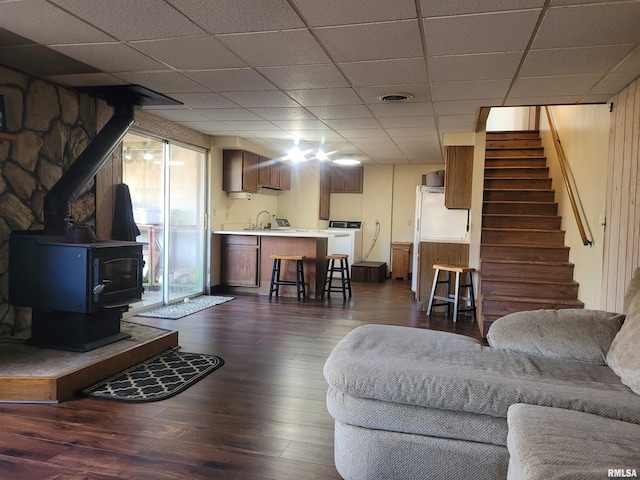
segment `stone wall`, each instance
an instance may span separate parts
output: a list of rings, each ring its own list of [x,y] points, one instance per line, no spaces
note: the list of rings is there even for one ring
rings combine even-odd
[[[7,131],[16,138],[0,140],[0,337],[8,336],[30,328],[31,314],[30,309],[12,306],[8,303],[9,277],[8,267],[9,249],[9,236],[12,230],[43,229],[43,205],[46,194],[93,138],[96,132],[96,102],[90,97],[67,88],[0,66],[0,95],[4,96]],[[92,180],[72,206],[72,214],[76,222],[95,226],[95,184]]]

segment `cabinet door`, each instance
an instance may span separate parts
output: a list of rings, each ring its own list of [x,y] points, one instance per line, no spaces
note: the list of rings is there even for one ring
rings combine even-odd
[[[349,167],[331,167],[331,193],[362,193],[363,189],[363,167],[361,166]]]
[[[269,186],[272,188],[280,189],[280,164],[281,163],[277,162],[270,165],[269,174]]]
[[[258,236],[231,236],[223,236],[221,248],[221,280],[224,285],[237,286],[258,286],[259,272],[258,267],[259,249]]]
[[[285,163],[281,163],[279,169],[280,169],[279,176],[279,186],[281,190],[290,190],[291,186],[291,169],[290,165]]]
[[[243,173],[242,185],[243,191],[252,192],[258,192],[258,177],[259,159],[258,155],[248,152],[243,152],[243,162],[242,175]]]
[[[238,150],[225,150],[223,153],[223,190],[227,192],[252,192],[254,193],[258,191],[258,156],[255,154]]]
[[[259,157],[258,180],[258,184],[261,186],[269,186],[270,178],[270,160],[263,157]]]
[[[452,209],[471,209],[471,204],[472,178],[474,146],[448,146],[446,153],[445,186],[445,207]]]

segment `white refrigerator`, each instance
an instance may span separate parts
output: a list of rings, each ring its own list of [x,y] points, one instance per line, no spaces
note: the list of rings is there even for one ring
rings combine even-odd
[[[417,285],[419,242],[469,243],[469,211],[465,209],[447,209],[444,204],[444,189],[440,187],[428,187],[420,185],[416,189],[416,199],[415,208],[413,253],[412,264],[412,291],[416,292]]]

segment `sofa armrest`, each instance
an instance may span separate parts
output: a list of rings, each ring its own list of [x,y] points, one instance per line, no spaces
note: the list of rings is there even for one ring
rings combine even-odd
[[[625,318],[623,314],[584,309],[562,309],[558,310],[540,310],[519,312],[503,316],[491,324],[486,338],[492,347],[551,358],[605,365],[607,353],[615,336],[619,330]]]

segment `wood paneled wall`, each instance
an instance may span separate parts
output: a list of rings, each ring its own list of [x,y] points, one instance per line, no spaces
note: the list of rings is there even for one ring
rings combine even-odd
[[[604,310],[622,312],[625,289],[634,271],[640,264],[640,171],[639,167],[640,145],[640,77],[612,99],[613,105],[609,141],[609,164],[607,184],[607,194],[605,244],[603,267],[602,296]]]

